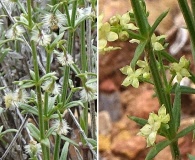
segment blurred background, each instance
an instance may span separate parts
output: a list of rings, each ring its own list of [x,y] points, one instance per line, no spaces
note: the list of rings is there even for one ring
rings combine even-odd
[[[143,160],[150,149],[146,149],[146,143],[144,138],[136,135],[139,131],[140,127],[134,122],[128,119],[127,115],[141,117],[147,119],[150,112],[156,112],[159,107],[158,101],[154,96],[154,90],[152,85],[142,83],[138,89],[131,87],[124,88],[121,84],[125,77],[121,73],[119,69],[128,64],[129,64],[133,56],[136,45],[128,42],[115,42],[110,45],[119,46],[123,49],[110,52],[99,56],[99,125],[99,144],[100,160]],[[155,34],[165,34],[167,37],[167,42],[169,43],[168,52],[178,59],[183,55],[192,62],[192,58],[190,49],[189,36],[187,30],[182,27],[185,27],[185,23],[181,14],[176,0],[146,0],[147,10],[150,12],[149,19],[150,24],[153,24],[157,17],[163,12],[170,8],[169,13],[157,29]],[[129,0],[99,0],[99,14],[104,13],[104,21],[108,21],[110,17],[116,14],[122,14],[126,12],[131,8]],[[195,95],[182,95],[182,114],[181,129],[186,127],[190,124],[194,123],[195,107]],[[195,155],[195,144],[192,139],[192,133],[179,140],[179,144],[182,156],[182,160],[187,160],[187,154]],[[172,160],[169,148],[168,147],[160,152],[154,160]],[[195,86],[187,78],[181,84],[193,87]],[[194,73],[195,65],[191,63],[191,68]],[[161,141],[163,137],[157,137],[157,141]]]

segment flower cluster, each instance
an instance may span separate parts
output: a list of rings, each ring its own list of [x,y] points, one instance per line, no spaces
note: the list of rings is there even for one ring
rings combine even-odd
[[[164,41],[166,36],[164,35],[158,36],[157,37],[154,33],[151,38],[151,40],[152,46],[155,51],[160,51],[165,49],[165,47],[160,43],[164,43]],[[133,43],[140,43],[140,40],[136,39],[132,39],[128,42]]]
[[[60,120],[55,119],[54,121],[53,119],[52,126],[55,127],[55,132],[60,135],[67,135],[68,134],[68,130],[70,130],[71,129],[68,124],[65,120],[60,121]]]
[[[46,27],[48,27],[52,30],[56,30],[61,27],[65,25],[66,24],[66,20],[65,15],[64,16],[61,12],[57,10],[55,13],[48,13],[43,16],[43,25]]]
[[[158,115],[154,113],[150,113],[148,121],[148,123],[139,130],[141,131],[137,134],[140,135],[146,138],[147,143],[147,147],[153,146],[155,142],[157,133],[160,128],[162,124],[166,124],[167,128],[169,127],[167,123],[170,121],[170,117],[169,114],[166,114],[166,109],[164,105],[162,105],[159,110],[158,113]]]
[[[106,48],[108,40],[109,42],[114,41],[118,39],[118,37],[117,33],[116,33],[112,31],[111,32],[111,27],[109,23],[108,22],[104,23],[102,23],[103,18],[103,14],[101,15],[100,15],[98,19],[99,23],[99,29],[98,27],[99,31],[99,50],[100,52],[104,52]]]
[[[21,37],[25,31],[24,28],[18,25],[13,25],[6,33],[6,35],[5,33],[6,38],[11,39],[15,39]]]
[[[31,156],[32,157],[40,155],[41,153],[42,152],[40,143],[37,143],[37,141],[31,140],[29,144],[24,147],[25,148],[25,152]]]
[[[29,96],[26,90],[22,89],[17,89],[14,93],[10,92],[5,95],[4,98],[6,108],[9,108],[20,102],[26,102],[29,97]]]
[[[83,102],[89,102],[96,99],[97,97],[97,88],[95,87],[97,87],[95,83],[90,83],[92,84],[85,84],[83,88],[80,93],[81,99]]]
[[[190,74],[188,70],[190,64],[189,60],[186,59],[185,56],[182,56],[179,61],[179,63],[172,63],[170,66],[170,70],[173,75],[176,75],[176,78],[179,83],[180,83],[183,77],[190,77]]]
[[[43,30],[34,30],[33,29],[32,34],[31,40],[35,41],[38,45],[44,46],[48,46],[46,45],[50,44],[51,40],[51,35],[50,34],[46,34]]]
[[[98,23],[99,29],[98,27],[99,33],[99,52],[102,53],[113,50],[120,49],[120,47],[109,47],[107,46],[107,42],[111,42],[116,40],[118,39],[122,41],[126,41],[129,40],[129,33],[125,30],[132,30],[134,31],[139,29],[131,22],[130,13],[128,12],[122,15],[116,15],[110,18],[109,22],[107,22],[103,23],[103,14],[100,15],[98,19],[99,22]]]
[[[62,52],[60,52],[56,50],[53,52],[57,55],[57,59],[59,63],[63,66],[67,66],[73,64],[74,63],[73,58],[70,54]]]
[[[123,74],[127,75],[127,76],[124,80],[122,84],[123,85],[127,87],[127,86],[131,85],[136,88],[140,87],[139,86],[139,77],[141,77],[141,76],[145,79],[150,79],[150,72],[147,60],[146,59],[145,57],[145,61],[139,60],[138,59],[137,64],[140,68],[134,71],[131,66],[126,66],[120,69],[120,70]]]

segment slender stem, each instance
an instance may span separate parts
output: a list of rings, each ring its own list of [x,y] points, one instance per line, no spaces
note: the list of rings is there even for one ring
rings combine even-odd
[[[72,13],[71,18],[71,26],[74,27],[75,26],[75,22],[76,16],[77,6],[78,0],[75,0],[73,3]]]
[[[141,5],[141,2],[137,0],[131,0],[131,4],[133,9],[136,20],[137,26],[138,24],[139,30],[140,32],[143,37],[147,38],[149,34],[149,24],[147,20],[147,17],[143,8]]]
[[[66,66],[64,70],[64,75],[62,95],[61,100],[64,106],[66,99],[68,87],[68,83],[70,68],[69,66]],[[74,30],[69,30],[68,35],[68,48],[67,46],[68,53],[72,55],[73,50],[74,38]],[[74,27],[75,19],[77,8],[77,0],[74,3],[73,1],[73,5],[72,16],[70,22],[71,23],[71,27]],[[63,5],[65,6],[65,11],[67,15],[67,17],[69,17],[69,13],[68,10],[67,5]]]
[[[82,114],[85,125],[84,131],[87,137],[88,135],[88,111],[89,105],[88,107],[88,102],[86,102],[84,103],[83,116]]]
[[[49,96],[47,92],[45,92],[44,95],[44,113],[45,117],[47,117],[48,111],[48,98]],[[47,54],[46,69],[46,73],[49,73],[50,71],[50,67],[51,55],[51,51],[49,51],[45,54]],[[48,119],[45,119],[44,122],[45,130],[48,130],[49,126]]]
[[[68,26],[71,26],[71,21],[68,8],[68,4],[66,3],[64,3],[64,7],[67,19],[68,23]]]
[[[148,52],[149,54],[150,62],[149,64],[153,79],[156,92],[158,96],[159,101],[161,105],[164,104],[170,116],[169,126],[170,126],[169,132],[168,132],[169,134],[167,135],[169,139],[173,139],[174,138],[176,134],[174,129],[172,128],[175,128],[175,124],[174,123],[172,109],[170,101],[170,93],[166,93],[165,89],[164,89],[163,85],[158,69],[156,61],[153,50],[152,46],[150,45]],[[171,144],[170,145],[172,153],[172,158],[173,156],[174,160],[180,160],[179,148],[178,147],[177,142],[175,142]]]
[[[45,92],[44,95],[44,115],[46,118],[44,120],[44,127],[45,131],[48,131],[49,127],[49,120],[47,118],[48,114],[49,96],[48,92]],[[51,53],[50,49],[46,54],[47,54],[46,69],[46,73],[49,73],[50,71],[51,54]],[[47,148],[47,156],[50,157],[50,150],[51,149]]]
[[[56,134],[55,138],[55,142],[54,153],[54,160],[59,160],[59,155],[60,147],[61,139],[60,135]]]
[[[36,46],[34,41],[31,41],[30,43],[32,50],[33,62],[35,75],[35,79],[37,98],[38,115],[39,126],[40,132],[40,138],[42,141],[45,137],[44,121],[43,116],[42,102],[41,87],[39,83],[39,79],[40,79],[38,63],[37,58],[37,53]],[[31,4],[31,0],[27,0],[28,10],[28,14],[29,28],[32,28],[32,21]],[[45,160],[49,160],[48,153],[47,151],[50,150],[43,144],[41,144],[43,155],[43,159]]]
[[[27,15],[27,12],[26,11],[19,0],[17,0],[17,3],[23,12],[23,13]]]
[[[31,0],[27,0],[28,8],[28,16],[29,24],[29,28],[32,29],[32,18],[31,5]]]
[[[87,19],[89,20],[86,20],[86,31],[87,47],[88,45],[87,49],[88,65],[88,70],[89,72],[93,72],[93,64],[92,62],[93,54],[91,42],[92,37],[91,36],[91,19]],[[94,101],[90,101],[92,102],[89,102],[90,109],[91,119],[91,134],[93,139],[96,139],[96,116],[95,105]]]
[[[193,0],[191,0],[191,4],[192,12],[194,20],[195,20],[195,1]]]
[[[188,4],[186,0],[178,0],[179,5],[181,10],[187,26],[189,33],[191,41],[191,45],[193,49],[192,50],[192,55],[195,63],[195,39],[195,38],[194,34],[195,36],[195,21],[193,16],[191,12]],[[194,3],[193,6],[194,8]]]
[[[176,140],[174,143],[173,141],[170,145],[171,152],[172,154],[173,160],[181,160],[180,151],[179,150],[178,143]]]
[[[86,21],[82,22],[80,28],[81,26],[80,39],[81,43],[80,41],[81,44],[81,60],[82,72],[84,73],[86,71],[87,67],[87,59],[86,50],[85,35],[85,22]]]
[[[150,43],[148,46],[148,50],[149,58],[150,62],[149,65],[153,79],[155,88],[160,104],[162,105],[164,104],[171,118],[170,123],[170,128],[174,128],[173,118],[171,104],[170,105],[168,98],[167,100],[166,92],[165,92],[161,77],[160,76],[160,72],[159,74],[158,68],[154,54],[153,49]],[[173,133],[171,129],[170,129],[171,135],[173,136],[176,134],[174,133]]]
[[[62,105],[64,106],[66,101],[67,96],[68,84],[69,77],[70,67],[68,66],[67,65],[64,69],[64,74],[63,87],[61,101],[62,101]]]

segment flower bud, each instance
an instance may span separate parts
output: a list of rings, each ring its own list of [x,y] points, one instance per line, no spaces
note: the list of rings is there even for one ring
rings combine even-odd
[[[109,19],[110,26],[111,25],[115,26],[115,25],[119,24],[120,20],[120,19],[119,15],[116,15],[112,17]]]
[[[119,40],[123,41],[127,41],[129,39],[129,35],[127,31],[121,31],[119,34]]]

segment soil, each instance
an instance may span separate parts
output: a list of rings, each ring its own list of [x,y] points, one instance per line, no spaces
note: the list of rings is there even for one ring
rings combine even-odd
[[[137,124],[129,119],[128,116],[138,116],[147,119],[150,112],[156,112],[159,108],[159,104],[157,99],[154,94],[154,89],[152,85],[144,83],[142,83],[138,89],[131,87],[124,88],[121,84],[125,77],[121,73],[119,69],[124,66],[129,64],[133,56],[136,45],[128,42],[115,42],[110,45],[121,46],[121,50],[110,52],[104,55],[99,55],[99,81],[100,85],[99,92],[99,145],[100,159],[105,160],[143,160],[146,156],[149,150],[146,146],[146,142],[144,138],[136,135],[138,134],[140,128]],[[177,0],[146,0],[147,8],[150,13],[149,22],[152,24],[158,16],[164,11],[170,8],[169,14],[166,17],[156,31],[157,34],[167,34],[167,41],[169,44],[168,51],[172,53],[177,59],[183,55],[192,61],[191,52],[189,48],[189,34],[181,29],[185,24],[177,4]],[[104,13],[104,21],[106,21],[113,15],[117,13],[122,14],[130,9],[130,4],[129,0],[99,0],[99,13]],[[195,96],[191,95],[182,95],[182,117],[180,129],[194,123],[194,119],[195,111],[194,107],[195,103]],[[195,155],[195,144],[192,140],[192,134],[189,134],[179,140],[179,146],[181,150],[182,160],[188,160],[187,154]],[[154,160],[171,160],[171,153],[169,147],[167,147],[156,156]],[[182,83],[184,83],[189,86],[193,86],[188,80]],[[157,142],[163,140],[161,136],[157,137]],[[192,62],[191,67],[194,71],[194,66]],[[182,40],[185,40],[182,45],[181,42]]]

